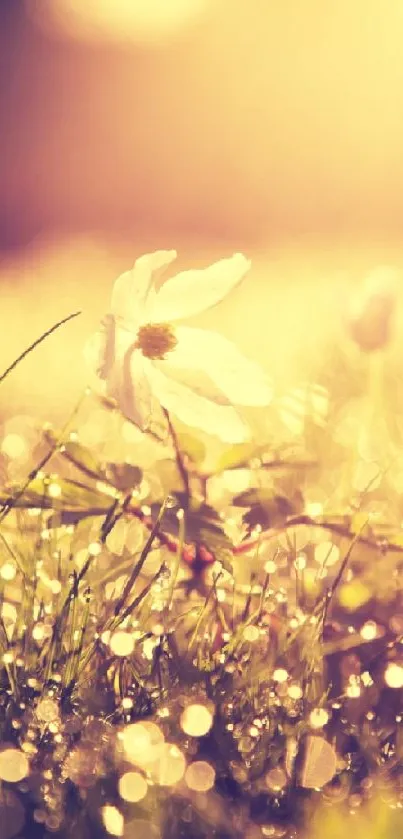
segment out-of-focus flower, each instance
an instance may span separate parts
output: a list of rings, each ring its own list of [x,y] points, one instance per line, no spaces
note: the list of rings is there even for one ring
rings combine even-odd
[[[235,254],[204,269],[184,271],[171,278],[157,292],[156,287],[158,272],[170,265],[176,257],[176,251],[160,251],[139,257],[133,268],[120,276],[114,284],[110,312],[103,321],[100,329],[87,344],[85,352],[87,360],[102,381],[107,394],[116,400],[123,414],[142,429],[149,428],[151,419],[158,418],[160,405],[188,425],[198,427],[229,442],[241,442],[250,436],[249,429],[232,405],[266,406],[271,400],[271,389],[266,375],[258,364],[245,358],[229,340],[212,331],[173,325],[173,321],[198,313],[217,304],[241,281],[249,269],[251,263],[241,254]]]
[[[384,267],[378,267],[369,277],[358,295],[352,302],[347,321],[347,326],[349,334],[361,350],[368,353],[377,350],[383,349],[389,342],[391,333],[392,321],[396,303],[396,273],[392,268]]]

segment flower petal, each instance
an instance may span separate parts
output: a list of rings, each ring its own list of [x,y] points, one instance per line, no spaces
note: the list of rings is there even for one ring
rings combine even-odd
[[[152,393],[144,369],[143,358],[140,352],[134,349],[130,349],[125,353],[123,364],[116,367],[116,377],[110,384],[114,392],[110,393],[116,400],[122,413],[142,430],[148,429],[150,425],[153,407]]]
[[[84,349],[84,356],[87,364],[101,379],[108,380],[117,363],[122,365],[125,354],[135,341],[135,333],[128,329],[116,327],[115,318],[111,315],[106,315],[102,321],[98,330],[87,342]]]
[[[141,323],[148,293],[156,278],[156,272],[168,266],[177,256],[176,250],[158,251],[154,253],[140,256],[136,261],[132,269],[123,273],[115,282],[112,294],[111,307],[111,313],[121,321],[129,325],[132,330],[136,332],[137,326]]]
[[[250,438],[251,434],[250,430],[232,406],[218,405],[196,393],[188,387],[181,384],[168,377],[149,361],[146,366],[146,372],[153,391],[161,405],[187,425],[199,428],[209,434],[216,435],[224,441],[230,443],[242,442]]]
[[[167,355],[168,365],[186,369],[190,368],[204,370],[219,389],[235,404],[253,406],[267,406],[272,400],[272,388],[268,376],[258,363],[248,359],[241,353],[233,343],[220,334],[207,330],[185,327],[176,327],[175,332],[178,343],[175,349]]]
[[[167,281],[158,292],[152,314],[152,318],[155,322],[168,321],[187,317],[216,305],[242,280],[250,268],[251,263],[242,253],[236,253],[231,257],[217,262],[204,269],[184,271]]]
[[[110,316],[102,322],[100,330],[91,337],[84,347],[84,356],[88,366],[95,375],[95,386],[104,394],[115,399],[121,412],[134,423],[143,430],[149,427],[153,408],[151,391],[144,373],[143,358],[140,352],[133,347],[133,334],[129,331],[115,327],[114,317]]]
[[[90,337],[86,342],[83,349],[83,355],[86,366],[91,373],[96,375],[105,380],[104,371],[107,364],[106,360],[109,356],[109,353],[106,348],[106,340],[104,330],[101,328]]]
[[[102,396],[106,396],[107,390],[106,380],[101,374],[103,368],[103,364],[105,356],[104,351],[104,337],[102,331],[96,331],[86,342],[83,349],[83,354],[85,365],[87,369],[87,385],[97,393]]]

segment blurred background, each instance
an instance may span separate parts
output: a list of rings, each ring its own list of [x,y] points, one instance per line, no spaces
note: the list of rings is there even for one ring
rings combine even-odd
[[[326,345],[337,337],[348,289],[378,264],[402,265],[403,171],[403,0],[247,0],[0,0],[0,267],[1,301],[0,356],[2,369],[51,324],[79,308],[83,314],[50,338],[14,372],[3,386],[1,414],[29,411],[49,419],[66,416],[86,382],[81,346],[107,308],[113,279],[147,249],[175,247],[181,255],[177,267],[198,266],[241,249],[254,260],[250,278],[227,302],[198,320],[236,339],[241,348],[267,365],[274,378],[285,382],[313,376]]]

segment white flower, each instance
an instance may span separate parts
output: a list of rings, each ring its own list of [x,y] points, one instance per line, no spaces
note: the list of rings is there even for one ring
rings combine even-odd
[[[249,269],[251,263],[241,254],[235,254],[204,269],[184,271],[165,282],[160,289],[156,289],[157,274],[176,259],[176,251],[160,251],[139,257],[133,268],[118,278],[113,289],[110,314],[106,316],[100,329],[88,343],[85,352],[87,360],[103,381],[105,392],[116,400],[123,414],[141,428],[147,429],[161,406],[188,425],[198,427],[229,442],[240,442],[250,437],[250,430],[231,404],[263,406],[271,402],[271,389],[266,375],[258,364],[246,359],[229,340],[218,334],[207,330],[173,325],[173,321],[190,316],[217,304],[241,281]],[[212,384],[215,389],[211,396]]]

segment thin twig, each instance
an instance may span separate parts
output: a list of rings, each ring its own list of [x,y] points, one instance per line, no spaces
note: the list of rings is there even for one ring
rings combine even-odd
[[[301,525],[310,527],[321,528],[345,538],[354,539],[356,534],[350,530],[347,526],[322,519],[313,519],[307,515],[302,514],[288,519],[281,528],[273,528],[259,534],[259,540],[255,538],[249,539],[241,543],[233,548],[233,554],[244,554],[256,547],[258,541],[267,541],[286,529]],[[375,550],[382,550],[397,553],[403,553],[403,547],[387,541],[381,547],[377,542],[359,534],[359,542]]]
[[[164,516],[167,504],[166,498],[161,506],[155,525],[154,525],[149,537],[142,550],[138,561],[135,565],[128,579],[121,595],[116,604],[114,613],[116,617],[123,607],[132,588],[139,575],[156,538],[159,538],[158,533],[160,524]]]
[[[46,331],[27,348],[24,350],[0,376],[0,384],[6,378],[13,369],[31,352],[50,335],[67,322],[80,315],[82,311],[77,311],[58,322]]]
[[[318,466],[318,461],[313,460],[299,461],[289,461],[276,458],[272,460],[260,463],[259,468],[264,470],[279,469],[277,470],[303,469],[314,468]],[[245,462],[239,464],[228,466],[210,471],[203,471],[197,474],[199,478],[205,481],[220,474],[225,471],[235,471],[239,469],[244,469],[248,464]]]
[[[331,585],[326,593],[323,606],[322,625],[323,629],[324,629],[330,604],[334,594],[340,583],[346,568],[350,560],[354,547],[360,540],[362,531],[364,530],[368,522],[365,522],[359,532],[353,537],[343,560],[340,566],[337,574]]]

